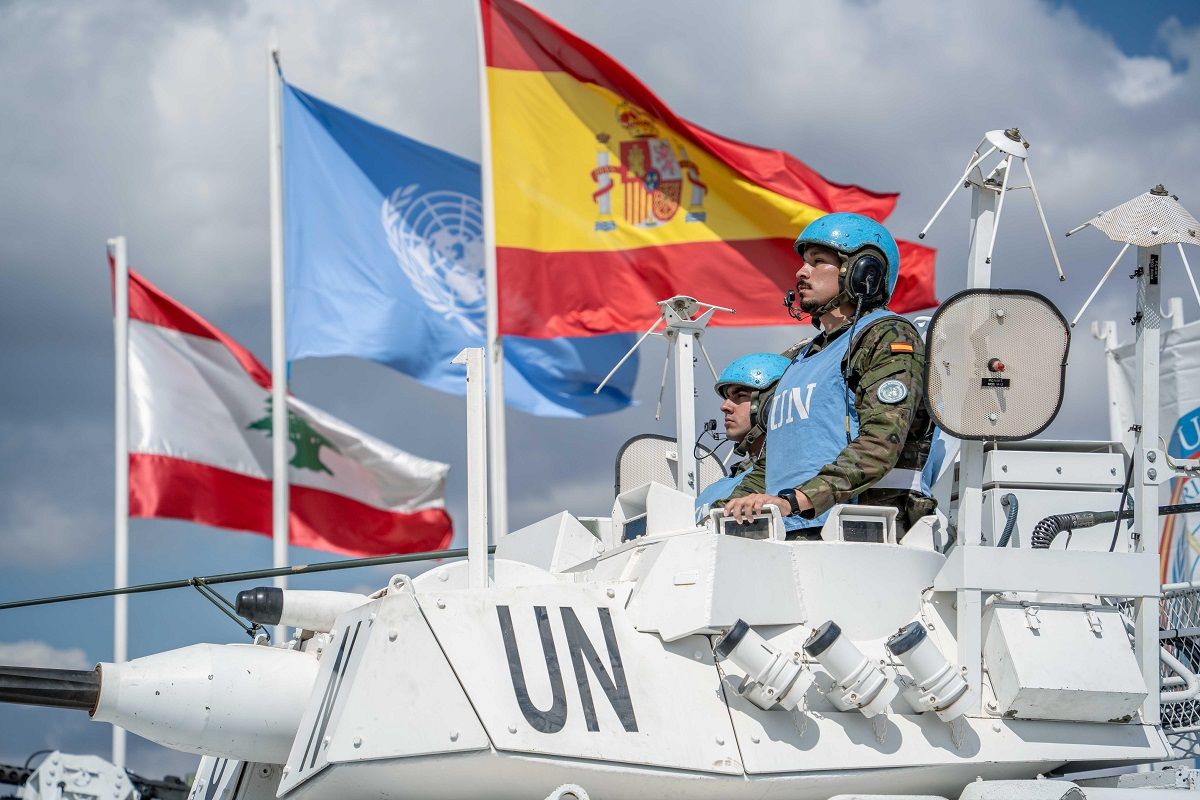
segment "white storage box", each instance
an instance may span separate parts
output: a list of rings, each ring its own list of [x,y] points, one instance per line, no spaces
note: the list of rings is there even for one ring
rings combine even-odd
[[[996,714],[1023,719],[1112,722],[1129,722],[1148,693],[1118,611],[1110,606],[1086,605],[1058,605],[994,601],[985,614],[984,660],[996,697]]]

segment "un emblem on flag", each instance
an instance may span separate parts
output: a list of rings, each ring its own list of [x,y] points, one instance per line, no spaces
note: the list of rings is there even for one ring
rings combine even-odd
[[[381,220],[390,248],[415,290],[431,309],[448,319],[453,318],[472,336],[483,336],[486,323],[486,293],[483,254],[483,220],[481,204],[477,199],[458,192],[437,190],[418,195],[419,183],[396,188],[382,203]]]

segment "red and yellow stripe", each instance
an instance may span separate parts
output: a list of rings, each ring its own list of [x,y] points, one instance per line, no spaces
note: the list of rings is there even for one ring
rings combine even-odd
[[[898,196],[830,182],[790,155],[725,139],[680,118],[614,59],[516,0],[482,0],[491,126],[501,333],[535,337],[580,336],[644,329],[656,315],[655,302],[678,293],[737,308],[736,316],[720,315],[712,324],[759,325],[788,323],[780,297],[793,283],[797,261],[790,244],[805,225],[829,211],[854,211],[882,220],[891,212]],[[933,250],[902,241],[901,277],[891,307],[900,312],[933,306]]]

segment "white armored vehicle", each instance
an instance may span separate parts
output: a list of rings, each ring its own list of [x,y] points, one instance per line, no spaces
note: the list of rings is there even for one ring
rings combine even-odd
[[[1050,424],[1061,403],[1070,329],[1056,309],[1037,294],[987,289],[996,206],[1025,147],[1011,132],[990,132],[965,176],[974,193],[971,287],[945,303],[928,326],[928,405],[943,431],[962,440],[960,458],[935,483],[941,510],[898,537],[894,510],[854,505],[836,507],[817,542],[787,541],[777,513],[740,527],[715,512],[697,524],[693,504],[699,470],[682,446],[659,454],[667,481],[631,480],[639,465],[625,462],[610,518],[577,518],[566,511],[501,537],[489,558],[484,520],[475,504],[466,561],[442,564],[414,578],[399,574],[373,596],[263,588],[241,593],[237,611],[250,620],[298,629],[289,645],[198,645],[81,673],[7,671],[0,684],[8,700],[71,705],[167,746],[204,755],[192,792],[194,800],[345,800],[349,798],[812,798],[869,795],[957,798],[1163,798],[1185,791],[1186,774],[1153,791],[1108,777],[1106,786],[1054,778],[1174,758],[1162,724],[1163,709],[1194,708],[1200,681],[1168,640],[1159,641],[1158,484],[1172,474],[1156,433],[1160,244],[1138,244],[1136,336],[1145,378],[1137,402],[1142,429],[1130,453],[1120,442],[1042,442],[1030,438]],[[704,321],[694,300],[679,297],[663,304],[684,398],[691,398],[690,349]],[[1007,159],[985,177],[978,164],[998,149]],[[678,442],[691,442],[691,412],[680,411]],[[471,485],[483,486],[476,452]],[[1161,209],[1173,200],[1146,194]]]

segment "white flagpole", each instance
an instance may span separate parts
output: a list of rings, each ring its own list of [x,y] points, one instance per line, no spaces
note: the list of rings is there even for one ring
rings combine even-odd
[[[280,110],[282,85],[278,69],[278,49],[273,40],[267,47],[267,65],[269,108],[270,224],[271,327],[272,339],[271,353],[272,375],[272,477],[273,567],[287,567],[289,534],[289,501],[288,450],[289,446],[283,267],[282,142]],[[276,626],[275,633],[277,643],[287,639],[287,626]],[[286,589],[287,576],[274,577],[274,586]]]
[[[487,373],[488,454],[491,503],[491,539],[492,543],[508,532],[505,418],[503,371],[504,360],[502,340],[498,330],[498,298],[491,134],[485,45],[483,31],[483,1],[477,0],[476,6],[481,132],[481,195],[483,211],[485,246],[485,268],[487,299],[486,331]]]
[[[128,509],[129,487],[128,392],[128,269],[126,240],[123,235],[107,241],[114,264],[115,409],[115,548],[114,588],[128,587]],[[128,596],[123,594],[114,595],[114,619],[113,662],[119,663],[127,661],[128,621]],[[119,768],[124,768],[126,761],[126,744],[125,729],[114,725],[112,735],[112,763]]]
[[[453,363],[465,365],[467,374],[466,399],[467,423],[468,519],[467,570],[468,588],[488,588],[489,582],[487,503],[487,468],[484,436],[487,421],[486,386],[483,364],[484,357],[483,348],[466,348],[455,357]]]

